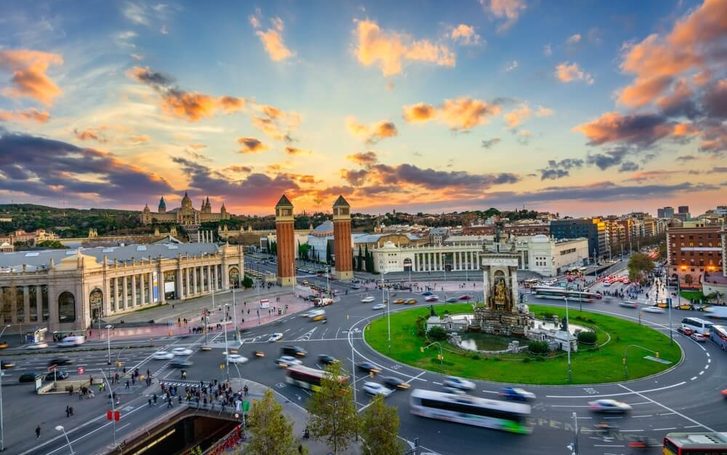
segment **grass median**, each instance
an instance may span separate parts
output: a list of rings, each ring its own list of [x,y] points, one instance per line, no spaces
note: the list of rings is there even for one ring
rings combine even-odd
[[[387,339],[387,317],[380,317],[367,326],[364,335],[367,342],[376,350],[400,362],[424,369],[457,376],[520,384],[568,384],[567,354],[563,352],[545,358],[525,353],[488,356],[461,349],[446,342],[432,345],[422,352],[420,348],[430,343],[425,338],[417,335],[417,316],[429,316],[429,307],[420,307],[391,314],[391,342]],[[572,354],[572,384],[587,384],[622,381],[653,375],[671,367],[680,360],[681,351],[677,343],[671,344],[668,336],[644,325],[605,315],[570,309],[569,316],[572,323],[593,328],[598,334],[598,349],[582,349]],[[472,306],[468,304],[440,304],[433,307],[440,316],[447,310],[450,314],[473,313]],[[545,314],[564,316],[564,308],[538,305],[530,305],[530,311],[541,317]],[[667,364],[647,359],[646,356],[658,357],[671,363]],[[443,358],[439,360],[440,348]]]

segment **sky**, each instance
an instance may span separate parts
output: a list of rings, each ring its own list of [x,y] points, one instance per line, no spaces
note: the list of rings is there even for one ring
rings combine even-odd
[[[389,210],[436,213],[469,210],[529,208],[574,216],[619,214],[634,211],[656,212],[656,207],[689,205],[694,214],[727,202],[727,0],[681,1],[512,0],[402,1],[242,1],[2,1],[0,9],[0,203],[22,202],[71,207],[107,207],[141,210],[146,203],[154,211],[161,195],[173,209],[187,190],[197,209],[208,196],[215,212],[222,203],[235,214],[268,214],[284,192],[298,211],[328,211],[341,193],[356,212],[381,213]]]

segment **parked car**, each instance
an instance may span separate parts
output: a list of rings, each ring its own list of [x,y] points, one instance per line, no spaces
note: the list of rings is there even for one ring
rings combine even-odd
[[[386,307],[386,305],[382,303],[372,306],[373,311],[374,310],[378,310],[385,309]]]
[[[361,303],[371,303],[375,301],[375,298],[372,296],[367,296],[361,299]]]
[[[306,350],[301,347],[297,346],[287,345],[282,348],[281,347],[281,352],[283,355],[292,356],[302,357],[306,356],[307,352]]]
[[[322,354],[318,356],[318,361],[323,365],[329,365],[339,361],[338,360],[338,359],[326,354]]]
[[[48,361],[48,365],[49,367],[54,365],[59,366],[63,366],[72,364],[74,362],[68,357],[57,357],[59,358],[55,358]]]
[[[411,298],[406,300],[405,304],[410,305],[416,304],[417,302],[417,300],[413,298]]]
[[[394,391],[386,387],[381,384],[373,382],[365,382],[363,388],[365,392],[371,395],[380,395],[387,398],[390,394]]]
[[[163,351],[158,351],[152,354],[152,359],[157,360],[171,360],[174,356],[174,354],[170,352],[161,350]]]
[[[172,354],[176,356],[188,356],[193,354],[193,352],[191,349],[183,347],[177,347],[172,350]]]
[[[14,368],[16,365],[14,361],[6,360],[4,360],[0,362],[0,369],[2,369],[2,370]]]
[[[534,393],[525,390],[521,388],[513,387],[505,387],[499,391],[498,395],[503,398],[514,401],[530,401],[535,400],[536,397]]]
[[[283,338],[283,333],[273,333],[268,339],[267,341],[270,342],[274,342],[278,341]]]
[[[19,376],[19,382],[22,383],[31,382],[35,382],[37,378],[39,378],[43,376],[39,373],[35,372],[28,372]]]
[[[588,402],[589,407],[593,412],[610,413],[625,413],[631,410],[631,406],[623,402],[611,399],[599,399],[599,400]]]
[[[458,390],[463,391],[469,391],[474,390],[475,386],[474,382],[461,378],[453,376],[447,376],[443,384],[445,388]]]
[[[276,365],[283,368],[286,368],[290,366],[296,365],[300,365],[303,363],[298,359],[294,357],[285,355],[286,356],[282,356],[275,361]]]
[[[368,373],[372,373],[377,374],[382,370],[371,363],[372,362],[364,361],[366,362],[362,362],[357,365],[358,369],[359,369]]]
[[[67,371],[63,370],[57,370],[56,372],[50,371],[52,372],[47,373],[45,378],[47,381],[60,380],[64,380],[68,378],[69,377],[69,373]]]
[[[239,354],[229,354],[227,357],[227,361],[230,363],[234,363],[239,364],[246,363],[249,359]]]
[[[385,377],[381,377],[382,382],[387,387],[391,389],[396,389],[405,390],[410,388],[411,386],[410,384],[397,377],[391,376],[387,376]]]
[[[708,338],[706,335],[697,332],[693,332],[689,337],[696,341],[702,343],[706,342]]]

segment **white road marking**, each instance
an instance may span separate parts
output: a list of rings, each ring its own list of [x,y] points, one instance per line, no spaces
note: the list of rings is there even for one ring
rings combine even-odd
[[[594,447],[625,447],[625,445],[621,444],[594,444]]]
[[[604,397],[608,397],[628,395],[634,394],[655,392],[664,390],[680,386],[686,383],[686,380],[678,383],[663,387],[645,390],[639,392],[635,391],[632,391],[628,393],[615,393],[611,394],[591,395],[569,395],[565,396],[559,395],[546,395],[547,398],[562,398],[566,399],[573,398],[583,398]]]
[[[633,429],[631,430],[618,430],[622,433],[631,432],[642,432],[645,430],[641,429]]]
[[[667,427],[663,428],[655,428],[654,431],[663,431],[674,430],[678,427]]]
[[[690,379],[692,381],[693,381],[697,379],[697,376],[695,376]]]
[[[657,405],[682,417],[687,420],[704,428],[711,432],[715,432],[717,431],[693,419],[670,408],[646,396],[627,387],[622,384],[617,384],[622,388],[638,395],[645,399],[650,401]]]
[[[636,415],[632,416],[632,418],[646,418],[654,416],[652,415]]]

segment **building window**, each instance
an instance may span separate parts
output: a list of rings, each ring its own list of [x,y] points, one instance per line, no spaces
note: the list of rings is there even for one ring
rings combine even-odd
[[[58,299],[58,303],[59,323],[74,322],[76,319],[75,298],[73,294],[67,291],[65,291],[59,295]]]
[[[48,286],[44,284],[41,288],[41,301],[42,321],[48,321],[50,317],[49,312],[49,303]]]
[[[25,317],[24,296],[25,288],[21,286],[17,286],[15,295],[16,303],[16,321],[21,323],[25,321]]]

